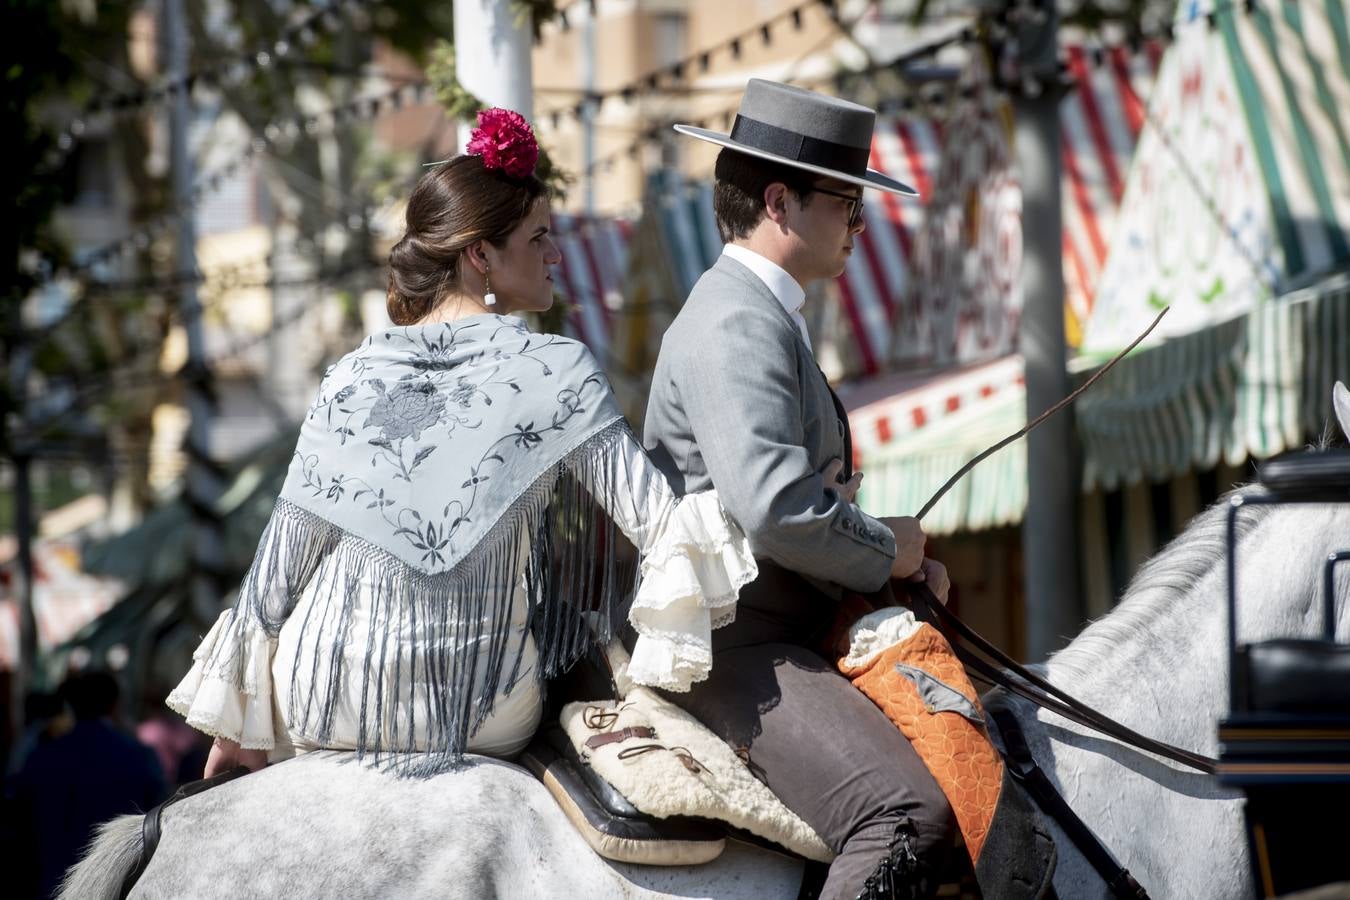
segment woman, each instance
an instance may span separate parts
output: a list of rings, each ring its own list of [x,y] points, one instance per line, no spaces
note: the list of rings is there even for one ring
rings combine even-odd
[[[746,539],[709,492],[677,499],[633,438],[595,358],[575,340],[531,332],[519,314],[549,309],[553,296],[550,268],[562,258],[548,233],[550,198],[533,171],[539,153],[529,126],[516,112],[488,110],[466,151],[423,176],[408,201],[406,233],[391,251],[387,308],[394,325],[371,336],[327,372],[306,418],[284,487],[234,608],[223,613],[194,655],[194,666],[167,701],[195,727],[216,736],[206,775],[242,764],[251,768],[317,747],[394,754],[390,764],[406,774],[433,774],[468,752],[510,757],[528,742],[542,715],[541,680],[574,662],[592,639],[607,640],[613,615],[633,589],[616,548],[615,525],[642,551],[642,580],[627,616],[639,635],[629,673],[638,682],[681,691],[708,674],[711,630],[733,618],[736,593],[757,574]],[[591,501],[608,513],[596,532]]]

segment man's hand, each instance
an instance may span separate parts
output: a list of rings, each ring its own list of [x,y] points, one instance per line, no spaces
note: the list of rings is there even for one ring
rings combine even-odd
[[[827,463],[821,473],[824,479],[826,488],[833,489],[849,503],[853,503],[863,476],[862,472],[855,472],[851,478],[846,481],[840,481],[839,477],[843,470],[843,461],[838,458],[834,458]]]
[[[950,583],[948,574],[944,565],[937,561],[929,558],[924,558],[918,571],[909,576],[906,580],[912,582],[924,582],[941,603],[945,606],[949,597]]]
[[[892,531],[896,545],[896,556],[891,568],[891,576],[895,578],[906,578],[918,572],[924,559],[924,550],[926,539],[919,522],[915,517],[889,517],[878,520]]]

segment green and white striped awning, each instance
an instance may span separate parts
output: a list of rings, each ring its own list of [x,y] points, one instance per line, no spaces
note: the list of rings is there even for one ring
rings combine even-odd
[[[1331,423],[1331,385],[1338,379],[1350,382],[1350,277],[1341,274],[1317,286],[1262,304],[1252,313],[1130,355],[1075,403],[1075,422],[1084,453],[1083,490],[1109,490],[1144,479],[1160,481],[1225,462],[1234,466],[1249,458],[1263,459],[1318,438]],[[1025,393],[1014,357],[993,367],[952,376],[922,389],[854,409],[850,415],[865,477],[859,497],[865,508],[876,515],[912,515],[966,461],[1026,423]],[[938,535],[1015,524],[1021,520],[1027,499],[1026,444],[1020,440],[981,463],[926,516],[925,531]],[[915,395],[934,399],[952,410],[943,415],[913,415]],[[989,377],[994,375],[1002,386],[991,391]]]
[[[1350,380],[1350,279],[1341,274],[1319,285],[1262,304],[1248,314],[1130,356],[1076,402],[1076,423],[1085,454],[1084,489],[1111,488],[1143,479],[1160,481],[1191,470],[1211,468],[1221,460],[1235,466],[1247,458],[1264,459],[1320,436],[1331,420],[1331,387],[1336,379]]]
[[[943,483],[978,453],[1025,425],[1025,392],[1020,385],[970,404],[893,442],[864,453],[861,462],[865,476],[859,492],[859,503],[873,515],[914,515]],[[1020,440],[989,457],[963,478],[926,516],[923,523],[925,532],[933,536],[1019,523],[1027,501],[1026,444]]]
[[[979,452],[1022,427],[1025,420],[1022,358],[1015,355],[954,372],[895,376],[840,392],[849,411],[855,456],[865,475],[860,491],[860,501],[869,512],[880,515],[913,515],[943,483]],[[990,457],[957,484],[925,518],[924,527],[930,535],[981,529],[1019,522],[1026,500],[1026,447],[1019,442]]]

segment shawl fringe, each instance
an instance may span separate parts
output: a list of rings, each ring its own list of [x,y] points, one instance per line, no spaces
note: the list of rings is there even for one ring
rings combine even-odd
[[[291,501],[279,498],[236,602],[232,622],[238,640],[218,641],[205,669],[243,689],[247,670],[237,648],[248,645],[246,629],[260,627],[275,639],[308,586],[316,580],[330,592],[308,606],[298,640],[303,647],[312,628],[333,639],[312,653],[296,653],[289,695],[278,700],[287,706],[290,730],[322,746],[331,742],[339,702],[359,683],[357,754],[402,775],[423,778],[459,764],[470,738],[492,713],[497,694],[508,695],[524,677],[547,678],[562,672],[585,653],[592,639],[606,643],[640,579],[636,552],[592,496],[612,495],[628,425],[621,419],[606,424],[544,472],[516,498],[474,548],[449,571],[428,574]],[[536,672],[522,672],[525,642],[513,624],[523,558],[527,630],[534,636],[540,657]],[[359,653],[351,645],[352,613],[360,590],[370,591],[368,637]],[[423,637],[399,648],[390,646],[408,628]],[[419,708],[427,721],[416,721]]]

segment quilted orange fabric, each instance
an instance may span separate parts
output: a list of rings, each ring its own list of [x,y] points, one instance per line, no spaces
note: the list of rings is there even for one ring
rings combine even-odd
[[[1004,767],[984,728],[953,709],[960,705],[983,720],[984,715],[974,688],[948,642],[935,628],[925,622],[915,634],[891,646],[860,666],[849,666],[843,657],[838,660],[838,669],[881,708],[911,742],[949,799],[972,861],[977,861],[997,805]],[[898,670],[897,665],[909,672],[920,670],[932,679]],[[957,691],[968,705],[943,689]]]

